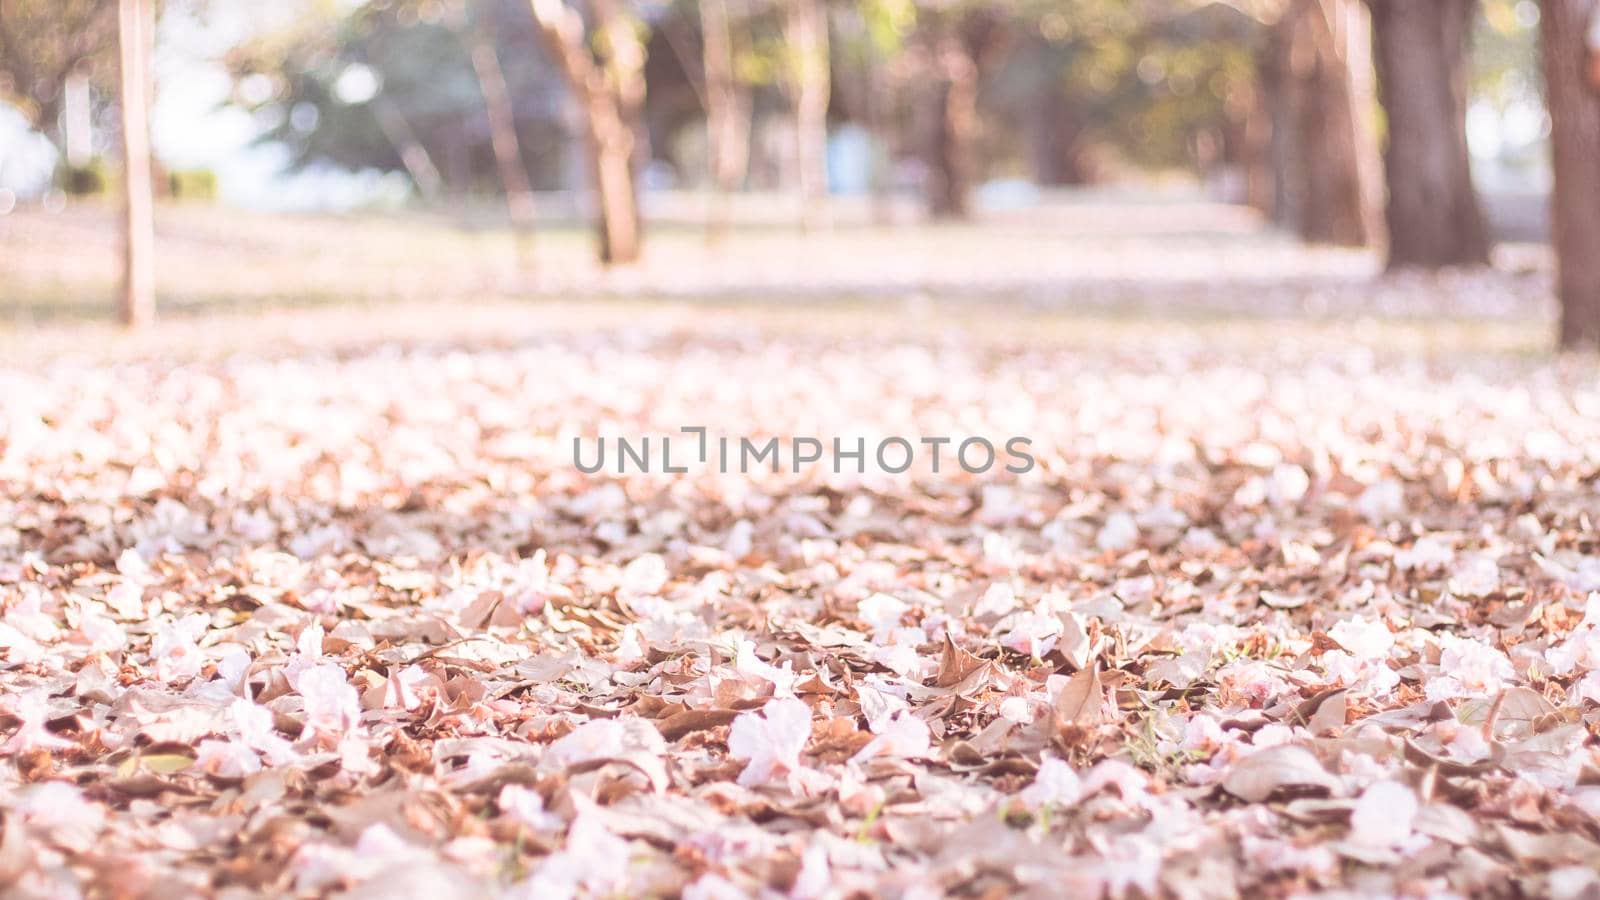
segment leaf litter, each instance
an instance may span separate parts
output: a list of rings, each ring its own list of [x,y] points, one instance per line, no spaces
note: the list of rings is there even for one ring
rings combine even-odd
[[[333,894],[475,896],[1283,896],[1314,892],[1583,897],[1600,890],[1600,500],[1600,396],[1592,372],[1528,360],[1403,359],[1343,348],[1220,355],[1195,342],[1098,348],[605,330],[549,336],[512,347],[429,346],[190,363],[157,360],[0,369],[0,891],[14,897]],[[774,472],[584,475],[571,464],[574,436],[670,434],[691,423],[727,435],[860,434],[1030,436],[1040,464],[1031,474]]]

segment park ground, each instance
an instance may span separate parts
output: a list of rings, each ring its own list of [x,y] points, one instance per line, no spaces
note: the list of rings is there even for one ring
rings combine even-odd
[[[964,226],[872,226],[863,215],[807,237],[775,224],[742,229],[716,248],[688,224],[659,230],[641,267],[602,273],[576,230],[525,238],[436,219],[255,217],[177,207],[159,217],[166,316],[153,330],[124,336],[104,320],[116,265],[110,212],[89,207],[0,217],[0,801],[0,885],[18,896],[139,895],[564,896],[1286,896],[1310,892],[1581,897],[1600,889],[1600,498],[1600,368],[1552,353],[1548,254],[1506,245],[1491,272],[1380,276],[1370,254],[1295,245],[1237,210],[1176,196],[1143,200],[1089,195]],[[711,471],[583,474],[572,463],[573,438],[667,436],[688,425],[731,437],[1027,436],[1038,464],[1029,472]]]

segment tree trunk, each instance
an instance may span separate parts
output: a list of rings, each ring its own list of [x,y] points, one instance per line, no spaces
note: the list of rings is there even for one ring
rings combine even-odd
[[[1589,54],[1588,74],[1590,85],[1596,92],[1600,94],[1600,10],[1597,10],[1589,29],[1587,39]]]
[[[828,16],[824,0],[789,0],[787,34],[793,61],[792,85],[797,145],[797,166],[802,228],[810,229],[822,224],[827,193],[827,116],[830,102],[831,80]]]
[[[1380,93],[1388,124],[1388,140],[1384,155],[1388,189],[1389,268],[1485,265],[1489,258],[1489,243],[1483,213],[1473,184],[1465,126],[1469,78],[1467,54],[1479,0],[1368,0],[1373,20]]]
[[[442,171],[444,194],[456,216],[464,218],[467,214],[475,187],[471,144],[469,138],[470,115],[464,110],[454,115],[454,125],[444,130],[441,150],[444,167]]]
[[[1040,185],[1055,187],[1088,185],[1093,179],[1093,173],[1082,145],[1087,124],[1072,100],[1061,87],[1052,80],[1041,89],[1032,136],[1035,177]]]
[[[641,223],[634,166],[637,145],[636,123],[645,95],[644,67],[645,49],[631,22],[624,17],[613,0],[591,0],[589,5],[594,29],[592,35],[577,11],[560,0],[531,0],[532,11],[546,45],[585,117],[585,149],[597,198],[597,223],[600,261],[606,265],[635,263],[641,252]]]
[[[1600,350],[1600,90],[1586,84],[1586,73],[1593,59],[1584,39],[1600,10],[1598,0],[1543,0],[1541,26],[1547,100],[1552,120],[1551,139],[1555,180],[1552,201],[1554,240],[1558,263],[1557,291],[1561,303],[1560,340],[1562,348]]]
[[[870,181],[872,223],[880,226],[892,224],[894,220],[893,197],[893,173],[894,143],[891,139],[891,131],[886,122],[892,109],[892,95],[888,86],[889,76],[885,71],[877,49],[873,48],[866,54],[863,73],[865,126],[873,142]]]
[[[1300,153],[1300,135],[1297,128],[1296,108],[1299,92],[1292,68],[1293,27],[1291,18],[1287,15],[1270,25],[1264,48],[1256,58],[1257,89],[1261,97],[1262,117],[1267,123],[1266,164],[1271,182],[1261,209],[1272,222],[1283,228],[1298,232],[1301,220],[1299,181],[1303,178],[1303,164]]]
[[[607,265],[632,263],[640,256],[640,222],[634,166],[635,133],[631,125],[619,116],[615,104],[608,101],[603,91],[590,94],[586,115],[588,122],[588,150],[596,188],[601,262]]]
[[[152,0],[119,0],[118,18],[121,124],[124,169],[123,284],[119,312],[120,322],[131,328],[149,324],[155,318],[153,201],[149,122],[150,91],[149,86],[151,46],[153,39],[154,14]]]
[[[843,49],[840,60],[841,70],[847,77],[836,83],[835,100],[843,103],[845,116],[866,130],[870,146],[866,187],[869,195],[870,218],[874,225],[890,225],[893,221],[890,162],[892,155],[893,136],[886,120],[893,111],[893,90],[889,87],[890,75],[885,64],[885,56],[890,50],[879,31],[876,16],[885,12],[882,8],[875,9],[869,4],[852,4],[841,9],[841,16],[834,20]]]
[[[523,158],[515,120],[515,109],[509,92],[492,30],[480,19],[471,24],[468,36],[472,66],[484,101],[492,148],[506,201],[508,214],[513,225],[521,230],[531,228],[535,218],[534,196]]]
[[[934,86],[932,132],[929,148],[927,197],[930,214],[939,219],[964,219],[970,217],[977,122],[978,68],[976,62],[958,39],[948,38],[940,41],[938,51],[942,79]]]
[[[1241,163],[1243,170],[1245,203],[1271,219],[1275,214],[1276,189],[1275,168],[1273,161],[1273,119],[1271,90],[1264,85],[1257,85],[1241,102],[1243,109]]]
[[[1351,246],[1372,246],[1382,241],[1381,165],[1372,118],[1375,108],[1369,20],[1360,0],[1293,0],[1279,25],[1284,31],[1279,40],[1288,106],[1295,134],[1284,160],[1295,168],[1286,173],[1294,196],[1286,205],[1294,212],[1298,231],[1307,242]]]
[[[749,160],[750,122],[749,99],[740,89],[736,76],[732,32],[727,0],[704,0],[699,4],[703,37],[704,99],[707,118],[707,144],[712,180],[716,196],[708,224],[708,239],[714,242],[723,239],[729,227],[731,195],[740,189],[745,179]]]
[[[981,73],[1001,42],[1002,20],[995,10],[979,7],[962,12],[951,11],[931,17],[931,34],[936,83],[934,124],[929,156],[930,181],[928,191],[930,212],[937,218],[969,218],[972,192],[976,178],[976,144],[979,128],[978,99]]]
[[[444,178],[429,152],[396,104],[380,92],[371,102],[374,116],[379,128],[397,154],[422,199],[429,204],[438,202],[445,188]]]

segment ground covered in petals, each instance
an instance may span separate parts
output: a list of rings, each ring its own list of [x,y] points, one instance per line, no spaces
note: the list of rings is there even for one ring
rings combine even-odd
[[[1426,339],[1395,325],[1232,333],[1040,318],[991,333],[973,313],[892,314],[834,328],[726,311],[687,318],[600,307],[479,309],[472,335],[450,309],[419,312],[410,340],[294,345],[271,336],[339,327],[331,313],[296,330],[238,322],[202,356],[121,345],[117,360],[75,339],[41,343],[0,371],[0,891],[12,895],[672,896],[1273,896],[1320,890],[1591,897],[1600,871],[1600,385],[1594,365],[1505,352],[1442,323]],[[823,464],[743,473],[579,472],[572,440],[673,435],[687,425],[732,438],[1030,438],[1032,472],[916,466],[900,474]]]

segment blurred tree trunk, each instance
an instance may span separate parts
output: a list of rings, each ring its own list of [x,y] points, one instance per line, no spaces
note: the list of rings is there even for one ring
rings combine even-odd
[[[714,242],[721,240],[726,234],[731,216],[731,196],[743,186],[748,166],[750,134],[750,103],[748,95],[741,89],[736,75],[733,34],[727,0],[701,0],[699,7],[703,37],[704,99],[707,117],[708,156],[716,197],[708,225],[708,238]]]
[[[835,46],[839,48],[839,71],[846,77],[836,81],[834,100],[842,105],[845,117],[860,125],[870,137],[870,156],[866,187],[870,196],[870,215],[874,224],[887,225],[893,222],[891,160],[895,133],[889,121],[895,111],[895,90],[890,86],[891,72],[886,59],[895,49],[875,28],[874,16],[883,12],[866,3],[839,8],[841,14],[833,20]]]
[[[153,199],[149,115],[150,99],[150,63],[154,24],[153,0],[119,0],[118,22],[121,124],[124,169],[123,282],[118,315],[125,326],[138,327],[151,323],[155,318]]]
[[[935,88],[937,114],[934,133],[930,148],[930,177],[928,202],[931,214],[937,218],[969,218],[971,213],[973,139],[976,128],[976,77],[969,67],[947,67],[945,80]]]
[[[932,136],[929,145],[927,199],[930,213],[936,218],[970,218],[974,154],[978,117],[977,105],[978,81],[976,64],[957,40],[940,40],[938,50],[940,78],[933,86]]]
[[[1596,92],[1600,92],[1600,9],[1597,9],[1590,26],[1587,40],[1589,52],[1588,78],[1591,86]]]
[[[794,107],[797,145],[798,190],[801,204],[801,226],[808,229],[822,225],[828,188],[827,180],[828,114],[831,97],[831,68],[828,13],[824,0],[787,0],[786,36],[792,57],[791,90]]]
[[[1275,155],[1285,181],[1279,197],[1280,217],[1308,242],[1350,246],[1370,246],[1382,242],[1382,174],[1374,124],[1375,102],[1370,22],[1361,0],[1292,0],[1274,27],[1273,46],[1278,95],[1274,109],[1277,129]]]
[[[1552,120],[1551,138],[1555,179],[1552,201],[1554,239],[1558,262],[1558,294],[1561,302],[1560,343],[1565,348],[1600,349],[1600,88],[1586,83],[1587,70],[1593,63],[1585,38],[1600,12],[1598,0],[1543,0],[1541,26],[1546,94]]]
[[[1275,168],[1273,164],[1273,134],[1272,91],[1267,85],[1259,83],[1238,100],[1241,107],[1240,161],[1244,180],[1244,199],[1246,204],[1271,218],[1275,216],[1276,189]]]
[[[516,127],[515,112],[492,30],[480,16],[468,23],[463,7],[460,24],[469,47],[471,63],[485,104],[485,111],[498,173],[506,199],[507,211],[513,226],[523,230],[532,228],[535,217],[534,196],[526,168]]]
[[[1380,93],[1389,128],[1384,158],[1388,193],[1389,268],[1415,266],[1435,269],[1448,266],[1488,264],[1489,242],[1483,213],[1473,184],[1465,124],[1469,89],[1468,49],[1479,0],[1367,0],[1373,19]]]
[[[1299,195],[1294,180],[1303,168],[1299,156],[1300,139],[1295,126],[1296,93],[1290,67],[1292,35],[1285,18],[1269,24],[1267,38],[1255,61],[1257,92],[1258,117],[1265,122],[1264,159],[1259,163],[1265,174],[1257,177],[1269,182],[1258,201],[1262,212],[1274,223],[1289,230],[1298,230],[1300,220]]]
[[[437,202],[446,187],[444,178],[431,155],[397,105],[380,91],[371,101],[374,117],[380,129],[397,154],[423,200],[429,203]]]
[[[454,115],[455,125],[445,130],[442,136],[442,156],[444,167],[441,171],[445,194],[456,215],[463,218],[468,215],[475,179],[472,162],[472,149],[469,139],[470,115],[464,108]]]
[[[634,263],[640,256],[642,228],[634,167],[637,138],[637,121],[645,96],[644,64],[646,51],[630,19],[618,8],[616,0],[591,0],[589,8],[591,23],[587,27],[581,14],[560,0],[532,0],[532,9],[544,41],[582,111],[585,122],[585,147],[596,192],[600,259],[606,265]]]
[[[934,13],[931,22],[931,49],[934,67],[931,137],[928,146],[928,172],[927,197],[930,213],[936,218],[968,218],[971,214],[971,195],[976,177],[976,144],[979,128],[978,98],[982,65],[997,42],[1000,21],[985,8],[969,11]]]
[[[1076,105],[1058,83],[1051,79],[1041,90],[1033,134],[1033,149],[1035,176],[1040,185],[1056,187],[1085,185],[1093,181],[1093,173],[1082,144],[1087,124]]]
[[[877,51],[873,50],[866,58],[863,77],[865,101],[863,105],[865,126],[873,141],[873,155],[870,178],[871,214],[874,225],[888,225],[894,223],[894,131],[890,124],[894,109],[894,92],[890,86],[890,75]]]

